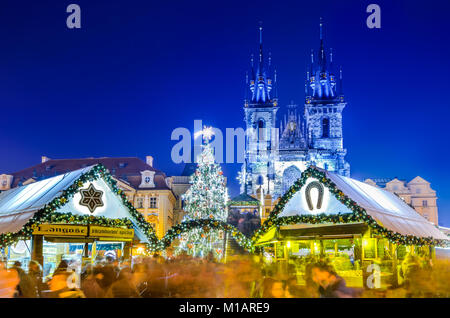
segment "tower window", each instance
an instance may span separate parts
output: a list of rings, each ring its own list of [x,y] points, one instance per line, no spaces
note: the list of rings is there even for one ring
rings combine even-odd
[[[429,206],[428,205],[428,201],[427,200],[423,200],[422,202],[422,206],[425,207]]]
[[[324,118],[322,121],[322,138],[329,138],[330,134],[330,127],[329,120],[328,118]]]
[[[258,140],[265,140],[264,136],[265,134],[265,123],[263,119],[259,119],[257,123],[258,133]]]

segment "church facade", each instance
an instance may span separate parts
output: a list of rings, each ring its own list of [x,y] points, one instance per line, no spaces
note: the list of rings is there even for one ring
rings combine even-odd
[[[305,98],[303,110],[292,102],[283,110],[279,109],[277,89],[277,72],[273,68],[270,54],[265,60],[263,52],[262,26],[259,30],[259,53],[256,63],[252,55],[250,79],[247,75],[248,93],[244,102],[245,121],[247,130],[246,137],[245,162],[242,166],[240,175],[241,187],[241,193],[246,192],[251,195],[265,196],[270,195],[275,199],[284,194],[308,166],[313,165],[346,176],[350,176],[350,165],[345,161],[346,150],[343,143],[343,134],[342,115],[347,103],[344,98],[342,80],[342,69],[337,70],[333,63],[333,52],[325,48],[321,21],[320,26],[320,43],[318,51],[311,50],[311,59],[304,86]],[[277,117],[279,111],[288,112],[280,121]]]

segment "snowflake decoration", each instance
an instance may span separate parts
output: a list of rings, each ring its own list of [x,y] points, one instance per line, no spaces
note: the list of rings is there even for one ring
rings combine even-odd
[[[96,210],[95,209],[104,205],[102,199],[103,192],[99,190],[97,190],[91,183],[90,185],[87,189],[83,189],[79,192],[81,192],[81,199],[79,203],[80,205],[85,206],[88,208],[91,213],[92,213]]]

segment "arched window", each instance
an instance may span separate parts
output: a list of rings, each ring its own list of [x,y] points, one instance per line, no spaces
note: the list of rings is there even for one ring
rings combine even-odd
[[[323,118],[322,121],[322,138],[329,138],[330,136],[330,126],[329,119],[327,118]]]
[[[263,119],[259,119],[257,123],[257,128],[258,140],[265,140],[265,123]]]

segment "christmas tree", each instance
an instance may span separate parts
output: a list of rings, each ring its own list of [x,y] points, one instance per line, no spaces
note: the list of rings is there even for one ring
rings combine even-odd
[[[227,217],[227,190],[225,184],[225,180],[220,165],[215,162],[213,150],[209,142],[212,135],[212,128],[206,128],[202,131],[203,139],[203,150],[198,159],[198,166],[190,181],[191,186],[183,197],[185,204],[184,209],[186,213],[184,221],[196,219],[212,219],[222,221],[226,221]],[[186,233],[182,234],[179,249],[185,251],[191,255],[205,257],[211,252],[219,259],[223,256],[223,247],[224,242],[223,238],[224,232],[205,227],[200,229],[193,229]]]

